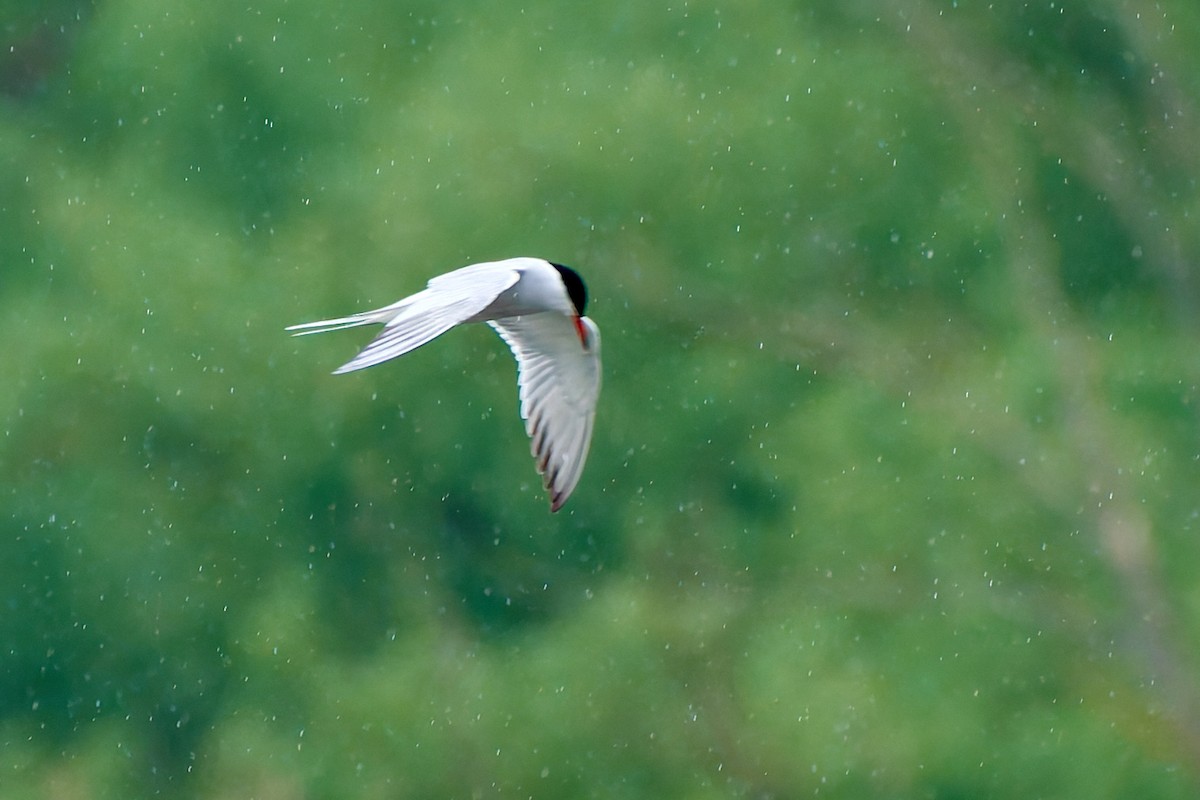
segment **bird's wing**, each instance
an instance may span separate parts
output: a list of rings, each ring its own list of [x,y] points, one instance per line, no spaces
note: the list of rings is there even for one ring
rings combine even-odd
[[[335,370],[334,374],[346,373],[375,365],[409,352],[478,314],[521,279],[517,269],[490,264],[465,267],[431,279],[424,290],[384,308],[339,320],[306,324],[321,331],[375,322],[385,323],[385,329],[350,361]]]
[[[580,318],[579,323],[588,334],[589,346],[582,345],[574,317],[556,311],[488,321],[510,347],[518,363],[520,412],[531,440],[531,449],[551,500],[551,511],[560,510],[579,480],[588,454],[600,385],[599,331],[589,318]]]

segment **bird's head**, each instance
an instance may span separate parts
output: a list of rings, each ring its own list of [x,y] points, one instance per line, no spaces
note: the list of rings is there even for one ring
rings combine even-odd
[[[585,314],[587,301],[587,289],[581,276],[572,268],[560,264],[550,263],[558,272],[566,289],[568,296],[576,310],[577,314],[581,316]]]

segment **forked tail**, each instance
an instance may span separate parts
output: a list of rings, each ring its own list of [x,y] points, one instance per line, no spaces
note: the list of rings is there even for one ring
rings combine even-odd
[[[346,329],[371,324],[385,323],[389,317],[381,314],[379,310],[360,313],[345,317],[304,323],[288,326],[285,330],[294,332],[293,336],[300,336]]]

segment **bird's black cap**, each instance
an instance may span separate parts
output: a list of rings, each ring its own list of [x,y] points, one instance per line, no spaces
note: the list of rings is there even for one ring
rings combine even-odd
[[[587,300],[587,289],[581,276],[572,268],[551,262],[551,264],[559,273],[566,288],[568,295],[576,309],[578,314],[582,316],[585,312]]]

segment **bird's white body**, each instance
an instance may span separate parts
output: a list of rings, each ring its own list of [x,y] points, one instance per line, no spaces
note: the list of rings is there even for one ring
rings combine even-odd
[[[300,335],[382,323],[385,329],[353,359],[334,371],[339,374],[369,367],[409,352],[462,323],[486,322],[497,331],[511,349],[518,363],[521,412],[554,512],[560,508],[579,481],[589,446],[600,385],[600,338],[597,326],[583,314],[587,294],[581,279],[572,269],[537,258],[516,258],[464,267],[431,279],[424,290],[382,308],[345,317],[289,326]]]

